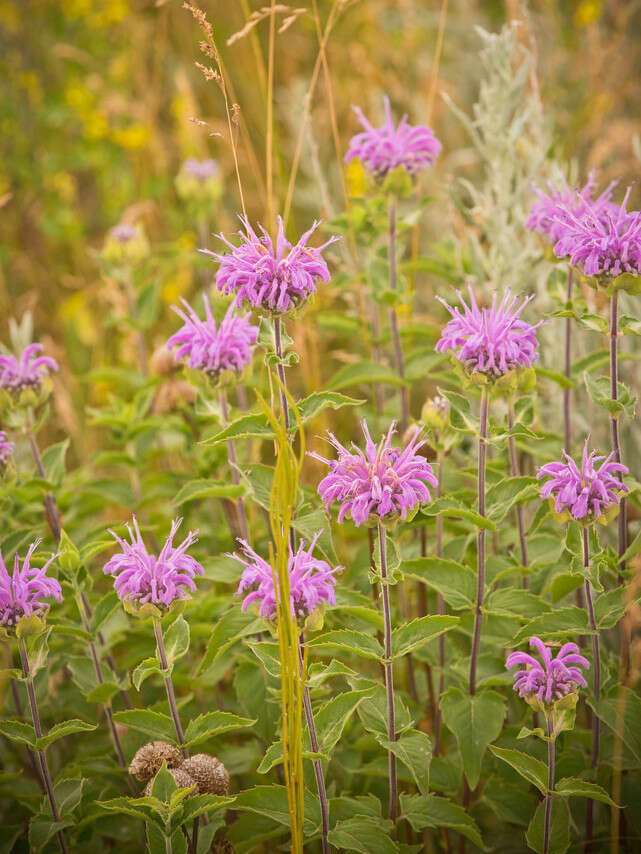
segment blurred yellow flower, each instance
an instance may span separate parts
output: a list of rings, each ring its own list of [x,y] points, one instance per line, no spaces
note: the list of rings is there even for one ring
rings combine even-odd
[[[135,124],[127,127],[114,129],[111,134],[113,141],[124,148],[134,150],[144,148],[148,143],[150,135],[150,131],[149,127],[139,124]]]
[[[600,18],[602,9],[600,0],[583,0],[576,9],[574,17],[576,25],[584,28],[589,26]]]
[[[88,308],[86,295],[81,291],[72,295],[62,303],[59,309],[59,314],[60,320],[64,323],[72,325],[76,334],[85,346],[94,346],[98,341],[98,335],[96,326],[94,320],[94,313]]]

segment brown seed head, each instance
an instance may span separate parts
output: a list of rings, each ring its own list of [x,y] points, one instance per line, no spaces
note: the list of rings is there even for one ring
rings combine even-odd
[[[168,768],[177,768],[181,763],[183,758],[181,752],[175,747],[163,741],[155,741],[146,744],[137,751],[129,767],[129,773],[142,782],[149,781],[154,777],[165,760]]]
[[[228,794],[230,786],[230,778],[226,768],[216,757],[201,753],[184,760],[181,766],[198,784],[198,794],[209,794],[224,795]]]
[[[169,771],[179,788],[186,788],[193,787],[196,782],[188,773],[181,768],[170,768]],[[147,797],[151,795],[154,779],[150,779],[147,783],[143,792],[143,796]],[[194,789],[187,797],[192,797],[198,793],[198,789]]]

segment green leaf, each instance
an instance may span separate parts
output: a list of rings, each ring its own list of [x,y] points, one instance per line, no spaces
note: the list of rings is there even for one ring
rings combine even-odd
[[[585,797],[593,800],[597,800],[610,806],[617,808],[617,806],[605,790],[599,785],[573,777],[560,779],[554,786],[554,793],[568,797]]]
[[[624,614],[626,607],[623,588],[617,587],[598,596],[594,604],[596,624],[599,629],[609,629],[615,627]]]
[[[501,748],[490,744],[490,749],[493,754],[508,764],[522,776],[526,780],[536,786],[544,796],[547,791],[547,767],[543,762],[528,754],[512,749]]]
[[[445,827],[456,831],[466,837],[481,849],[486,850],[478,827],[476,823],[463,808],[453,803],[449,799],[432,794],[426,795],[412,795],[400,794],[401,816],[407,819],[413,829],[418,832],[426,828],[438,829]]]
[[[346,406],[360,406],[366,402],[361,399],[355,399],[333,391],[324,391],[313,393],[299,403],[298,407],[301,420],[304,423],[314,418],[327,408],[337,410]]]
[[[608,376],[594,378],[586,371],[583,376],[585,385],[589,395],[595,404],[603,408],[612,416],[616,418],[623,414],[630,418],[634,418],[636,399],[622,382],[617,384],[617,400],[611,398],[610,380]]]
[[[551,808],[549,850],[550,854],[564,854],[570,843],[569,831],[571,820],[567,802],[560,798],[553,798]],[[539,804],[526,833],[526,839],[528,846],[538,854],[544,854],[544,832],[545,810],[545,799]]]
[[[472,415],[469,398],[455,392],[438,388],[439,395],[447,399],[450,405],[450,422],[452,427],[456,430],[467,433],[475,434],[478,430],[478,419]]]
[[[486,496],[487,514],[493,521],[498,523],[503,520],[513,507],[538,495],[538,487],[536,478],[523,476],[517,477],[508,477],[492,485],[487,491]]]
[[[40,851],[53,836],[59,831],[73,825],[74,819],[70,818],[56,822],[52,820],[51,815],[41,814],[37,814],[32,817],[29,823],[29,845],[31,851]]]
[[[91,632],[95,634],[99,631],[121,605],[120,600],[115,590],[111,590],[104,596],[100,599],[94,608],[90,623]]]
[[[101,809],[110,812],[128,815],[143,821],[150,821],[158,827],[164,832],[165,824],[165,818],[162,811],[162,803],[155,798],[149,797],[131,798],[119,797],[106,801],[98,801],[97,806]]]
[[[10,720],[0,720],[0,733],[11,741],[29,745],[35,748],[36,738],[35,731],[32,725],[20,721]]]
[[[97,729],[97,725],[88,723],[79,719],[71,719],[59,723],[52,727],[47,734],[36,740],[35,746],[37,750],[45,750],[49,745],[62,738],[75,733],[92,731]]]
[[[393,826],[391,821],[370,816],[356,816],[347,820],[338,822],[328,836],[328,840],[332,846],[361,854],[398,854],[399,850],[398,844],[390,839],[390,832]]]
[[[492,531],[496,530],[496,526],[495,522],[488,518],[481,515],[455,499],[449,498],[440,498],[430,503],[421,507],[421,514],[428,516],[441,516],[462,519],[469,522],[478,528],[482,528]]]
[[[402,379],[386,365],[368,361],[362,361],[355,363],[349,364],[339,370],[328,383],[328,388],[335,391],[357,385],[368,384],[387,384],[399,386],[404,384]]]
[[[529,786],[508,782],[493,774],[488,780],[483,789],[483,799],[491,808],[501,822],[516,824],[527,827],[530,821],[538,801]]]
[[[229,482],[218,482],[207,479],[196,479],[185,484],[174,497],[173,502],[174,506],[180,506],[190,501],[205,498],[221,498],[236,499],[244,494],[246,489],[241,485],[235,485]]]
[[[404,561],[402,565],[403,574],[407,577],[414,578],[440,593],[448,605],[455,610],[472,608],[476,591],[476,573],[470,568],[456,561],[434,557],[425,557]]]
[[[572,606],[551,611],[533,619],[520,629],[513,639],[513,644],[517,645],[533,636],[544,638],[553,636],[563,638],[568,637],[572,639],[581,634],[591,634],[589,627],[587,611],[576,606]]]
[[[619,685],[618,689],[596,703],[590,699],[586,701],[597,715],[614,733],[619,735],[628,749],[632,752],[637,760],[641,763],[641,699],[633,690]]]
[[[444,723],[455,735],[462,756],[464,771],[471,789],[475,789],[480,777],[482,761],[488,745],[500,735],[506,711],[506,702],[497,692],[487,690],[470,697],[458,688],[452,686],[442,695],[440,704]]]
[[[185,731],[185,741],[187,747],[192,747],[216,736],[229,731],[252,726],[256,723],[255,719],[244,718],[228,712],[213,711],[201,715],[189,722]]]
[[[306,646],[311,649],[316,648],[326,650],[338,650],[355,654],[370,659],[381,659],[383,655],[382,647],[376,638],[359,631],[345,629],[330,631],[320,635],[307,641]]]
[[[439,616],[425,616],[410,621],[393,630],[392,635],[392,659],[398,658],[430,642],[455,626],[459,623],[459,618],[452,616]]]
[[[86,700],[89,702],[104,704],[108,704],[113,697],[117,694],[120,689],[118,684],[112,681],[105,681],[97,686],[86,695]]]
[[[210,794],[192,795],[183,803],[177,819],[181,824],[185,823],[200,815],[209,813],[214,811],[223,810],[234,803],[234,796],[227,797]]]
[[[347,722],[353,715],[363,700],[372,697],[376,689],[372,688],[356,691],[344,691],[331,699],[321,707],[314,717],[318,739],[319,749],[325,753],[329,753],[338,742]]]
[[[177,660],[185,656],[189,649],[190,637],[190,632],[188,623],[181,614],[172,624],[164,634],[163,638],[168,662],[170,666]]]
[[[385,690],[382,685],[377,685],[373,696],[364,700],[358,707],[358,715],[364,728],[377,737],[387,738],[387,700]],[[395,692],[394,699],[396,735],[398,739],[402,733],[411,727],[413,720],[409,711],[398,692]]]
[[[173,776],[168,770],[164,760],[161,766],[153,779],[151,791],[151,796],[168,805],[170,802],[173,794],[178,788],[177,784]]]
[[[432,756],[432,739],[427,734],[417,730],[412,730],[401,735],[393,742],[379,736],[378,741],[385,749],[392,752],[409,770],[419,791],[423,794],[427,794],[429,786],[429,773]]]
[[[274,785],[259,785],[240,792],[235,796],[234,809],[253,812],[267,817],[286,827],[290,826],[290,818],[287,795],[287,790],[284,786]],[[305,836],[309,836],[317,832],[320,824],[320,811],[316,795],[305,789],[304,796],[304,810],[303,829]]]
[[[232,606],[220,619],[216,624],[210,634],[205,654],[196,672],[197,677],[205,671],[222,655],[228,650],[230,646],[242,637],[256,633],[264,629],[265,623],[262,618],[258,618],[253,614],[244,612],[237,606]]]
[[[175,728],[172,720],[168,715],[149,709],[134,709],[116,712],[113,716],[115,721],[157,739],[166,741],[173,745],[177,745]]]
[[[628,316],[622,316],[619,320],[619,325],[620,329],[623,334],[630,334],[636,336],[641,336],[641,321],[636,318]]]
[[[63,441],[47,448],[42,455],[42,460],[47,479],[57,487],[61,486],[65,471],[65,458],[71,440],[68,438]]]
[[[148,677],[155,674],[163,675],[163,672],[157,657],[149,657],[151,658],[144,659],[135,669],[132,674],[132,682],[138,692],[140,690],[141,686]]]

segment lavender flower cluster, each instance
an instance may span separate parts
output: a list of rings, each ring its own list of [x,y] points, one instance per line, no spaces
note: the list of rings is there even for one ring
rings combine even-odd
[[[522,666],[514,675],[514,688],[522,698],[535,699],[544,703],[553,703],[574,692],[580,687],[586,687],[587,683],[580,668],[589,668],[589,662],[579,652],[578,646],[574,643],[567,643],[561,647],[556,656],[552,657],[552,651],[539,637],[530,637],[530,646],[536,648],[541,656],[542,662],[528,653],[517,651],[510,654],[506,662],[506,668],[511,669],[516,666]]]
[[[62,602],[62,591],[58,580],[47,575],[47,571],[58,555],[54,554],[41,568],[31,567],[31,558],[42,540],[38,539],[30,545],[21,567],[19,555],[15,553],[13,573],[9,574],[0,550],[0,625],[7,629],[14,629],[22,617],[43,616],[48,611],[48,604],[44,600],[50,597]]]
[[[51,373],[58,371],[58,364],[52,357],[37,355],[43,352],[43,345],[34,342],[25,348],[19,358],[11,354],[0,354],[0,388],[7,390],[11,395],[16,396],[26,389],[38,390],[47,376]]]

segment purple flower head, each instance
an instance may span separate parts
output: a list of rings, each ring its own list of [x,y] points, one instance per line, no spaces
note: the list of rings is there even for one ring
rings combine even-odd
[[[109,235],[112,239],[121,244],[126,244],[142,235],[141,234],[139,227],[133,224],[121,223],[110,229]]]
[[[542,498],[554,497],[555,511],[559,514],[568,511],[575,520],[592,521],[598,519],[610,508],[618,504],[620,500],[620,493],[629,491],[621,479],[621,475],[629,473],[627,467],[613,460],[614,452],[607,457],[597,455],[595,450],[588,454],[588,436],[584,445],[582,461],[580,470],[573,458],[564,452],[565,461],[552,462],[538,468],[537,479],[549,478],[541,487],[540,494]],[[595,464],[601,460],[605,461],[597,468]]]
[[[0,354],[0,387],[15,395],[28,388],[38,390],[42,384],[44,378],[50,373],[58,371],[58,364],[53,358],[46,356],[39,356],[43,349],[41,344],[35,343],[26,347],[18,360],[14,355],[8,355]]]
[[[289,561],[290,602],[292,615],[299,619],[304,619],[325,601],[335,605],[335,575],[342,567],[332,568],[328,562],[314,557],[313,553],[317,540],[322,532],[317,532],[307,549],[302,541],[295,555],[290,548]],[[244,558],[233,554],[227,555],[245,566],[236,595],[246,594],[241,609],[245,611],[255,602],[260,603],[259,614],[267,619],[275,619],[277,610],[276,592],[272,567],[252,549],[246,541],[238,539]]]
[[[511,653],[506,660],[506,668],[510,669],[517,665],[522,667],[514,675],[514,688],[522,698],[535,699],[543,703],[553,703],[576,691],[579,686],[586,687],[587,683],[580,669],[590,667],[588,660],[579,654],[579,647],[574,643],[568,643],[562,646],[556,656],[552,659],[552,650],[537,637],[530,637],[530,646],[537,649],[542,659],[542,663],[530,654],[519,651]]]
[[[188,158],[184,163],[182,167],[182,171],[200,182],[204,182],[213,177],[217,177],[220,171],[218,163],[213,159],[209,158],[201,161],[195,158]]]
[[[0,431],[0,471],[5,468],[14,452],[14,444],[9,440],[7,435],[4,431]]]
[[[250,323],[250,314],[240,315],[236,313],[235,304],[230,306],[221,322],[217,326],[206,295],[203,295],[206,318],[201,320],[191,306],[183,299],[184,311],[174,306],[173,309],[185,323],[167,342],[167,348],[178,347],[175,355],[177,360],[186,360],[190,369],[203,371],[211,377],[216,378],[224,371],[233,371],[239,373],[251,362],[252,349],[258,339],[258,328]]]
[[[401,167],[411,176],[433,164],[441,151],[442,145],[428,126],[412,126],[407,121],[407,116],[403,115],[397,128],[394,124],[388,96],[384,97],[386,120],[380,128],[373,128],[359,107],[352,107],[365,130],[352,137],[345,159],[346,163],[356,158],[360,159],[367,170],[377,179],[383,179],[394,169]]]
[[[436,347],[437,352],[445,353],[450,349],[469,373],[481,373],[494,380],[516,369],[530,367],[538,358],[538,344],[535,331],[542,321],[533,326],[522,320],[520,314],[533,297],[528,297],[517,307],[518,296],[511,299],[511,291],[507,289],[498,307],[496,292],[490,308],[478,308],[472,289],[468,284],[470,307],[458,291],[458,295],[463,310],[452,308],[443,298],[437,297],[453,317],[443,329],[441,337]]]
[[[557,257],[569,257],[572,265],[577,267],[590,277],[602,276],[613,278],[625,273],[641,276],[641,211],[626,212],[626,205],[631,190],[629,186],[621,206],[609,203],[600,210],[594,210],[591,205],[581,216],[567,207],[560,221],[562,226],[553,250]]]
[[[104,567],[104,573],[115,575],[114,587],[121,600],[131,600],[140,606],[148,603],[167,608],[177,599],[188,598],[188,592],[196,589],[194,578],[203,574],[203,568],[195,559],[186,553],[188,548],[197,541],[197,531],[191,531],[179,546],[173,546],[173,539],[183,519],[177,519],[172,522],[170,533],[158,557],[149,553],[143,541],[135,515],[133,521],[133,529],[127,524],[131,542],[124,541],[114,531],[109,531],[122,548],[122,552],[113,556]]]
[[[365,452],[353,444],[349,450],[340,443],[333,434],[328,432],[327,437],[338,453],[338,459],[330,461],[316,453],[309,454],[329,466],[330,472],[319,484],[318,491],[327,511],[335,501],[339,501],[338,523],[342,522],[346,517],[351,517],[357,527],[366,522],[372,515],[382,520],[399,516],[404,520],[409,512],[421,503],[430,501],[430,493],[426,484],[436,487],[437,481],[432,469],[425,457],[416,452],[426,443],[421,437],[421,431],[417,431],[404,449],[391,447],[391,438],[395,428],[395,421],[377,446],[372,440],[365,419],[360,423],[366,441]]]
[[[221,263],[216,275],[216,284],[219,290],[226,294],[236,293],[238,300],[246,300],[254,308],[273,314],[283,314],[296,308],[315,293],[319,281],[328,282],[330,278],[328,267],[322,255],[324,249],[340,238],[334,237],[319,247],[307,246],[308,240],[320,223],[315,222],[309,230],[303,234],[296,244],[292,245],[285,236],[282,218],[278,219],[278,233],[275,245],[267,231],[259,225],[260,236],[254,231],[247,220],[241,217],[245,232],[240,231],[241,243],[237,246],[228,241],[222,234],[218,236],[232,250],[226,254],[220,254],[205,250],[201,250]]]
[[[19,563],[19,554],[15,554],[13,575],[8,572],[0,551],[0,625],[6,628],[14,628],[21,618],[34,615],[45,616],[49,606],[43,600],[47,597],[54,597],[58,602],[62,602],[62,590],[58,581],[46,575],[47,570],[58,554],[52,555],[42,568],[30,567],[30,559],[42,540],[38,539],[30,545],[21,569]]]
[[[532,188],[537,198],[532,207],[530,216],[526,224],[527,229],[539,232],[554,244],[559,240],[567,226],[568,210],[576,217],[580,218],[590,213],[600,219],[605,219],[607,215],[615,206],[611,201],[612,192],[618,181],[614,181],[595,199],[591,198],[596,184],[592,171],[584,188],[577,190],[570,188],[564,179],[559,189],[548,181],[548,194],[535,185]]]

